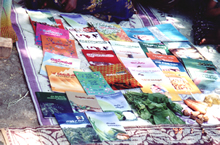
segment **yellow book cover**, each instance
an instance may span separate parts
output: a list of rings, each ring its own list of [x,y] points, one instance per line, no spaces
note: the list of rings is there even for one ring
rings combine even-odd
[[[83,71],[79,69],[78,69],[62,67],[47,65],[46,64],[46,69],[50,83],[52,91],[59,92],[73,91],[74,92],[85,93],[85,92],[80,83],[75,75],[73,71]]]
[[[135,68],[129,67],[128,69],[134,77],[143,87],[141,88],[142,92],[147,93],[160,93],[165,95],[169,97],[173,101],[179,101],[183,100],[181,98],[175,90],[169,80],[158,67],[148,68]]]

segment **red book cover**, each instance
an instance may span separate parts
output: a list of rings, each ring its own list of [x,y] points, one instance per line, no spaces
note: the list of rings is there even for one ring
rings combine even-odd
[[[152,59],[153,60],[161,60],[171,62],[178,62],[179,64],[179,61],[176,56],[172,55],[165,55],[150,53],[146,53],[148,57]]]
[[[119,59],[118,58],[113,51],[109,50],[105,51],[107,50],[85,50],[83,49],[82,51],[87,60],[91,66],[97,66],[108,65],[120,63]]]
[[[66,29],[64,27],[61,19],[55,19],[55,20],[57,24],[60,29]]]

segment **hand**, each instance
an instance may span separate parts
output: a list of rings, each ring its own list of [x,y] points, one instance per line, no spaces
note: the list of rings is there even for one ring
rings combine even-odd
[[[77,4],[77,0],[61,0],[61,4],[66,6],[63,8],[63,11],[67,12],[71,12],[75,9],[76,9]]]

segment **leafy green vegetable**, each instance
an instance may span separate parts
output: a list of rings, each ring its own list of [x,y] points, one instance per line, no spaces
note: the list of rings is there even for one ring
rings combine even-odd
[[[181,115],[182,115],[182,109],[183,109],[180,104],[174,103],[171,99],[164,95],[159,93],[154,93],[150,94],[146,93],[130,92],[128,92],[124,94],[124,95],[131,107],[136,110],[139,116],[143,119],[148,120],[153,124],[184,124],[186,123],[174,114],[177,113]]]

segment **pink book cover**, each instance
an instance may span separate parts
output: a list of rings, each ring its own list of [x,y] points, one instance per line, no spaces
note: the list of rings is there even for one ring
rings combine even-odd
[[[40,45],[42,45],[41,36],[42,35],[57,37],[62,38],[69,39],[69,31],[67,30],[62,29],[49,26],[44,25],[37,23],[36,28],[35,44],[38,45],[42,46]]]

